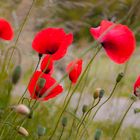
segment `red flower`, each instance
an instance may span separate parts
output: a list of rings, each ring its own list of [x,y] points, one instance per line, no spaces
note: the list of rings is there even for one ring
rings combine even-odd
[[[36,71],[30,81],[29,86],[28,84],[28,89],[30,93],[31,98],[36,99],[38,99],[44,95],[46,91],[56,83],[56,80],[49,75],[41,72],[42,71]],[[43,99],[45,101],[51,98],[53,98],[62,92],[63,90],[62,86],[58,84],[58,85],[51,90]],[[45,82],[41,82],[40,80],[44,81]]]
[[[136,81],[134,85],[134,93],[135,95],[140,97],[140,76],[139,76]]]
[[[121,64],[127,61],[130,57],[134,51],[135,49],[135,45],[136,43],[135,38],[132,31],[126,26],[121,24],[116,24],[116,26],[106,33],[99,41],[101,43],[107,54],[113,61],[119,64]],[[115,24],[111,22],[106,20],[103,20],[100,25],[99,27],[95,28],[91,28],[90,31],[93,37],[97,40],[107,29],[113,25]]]
[[[69,77],[71,81],[73,84],[76,83],[76,82],[78,79],[82,71],[82,61],[83,63],[82,59],[77,59],[73,61],[69,63],[69,64],[66,69],[66,70],[69,75]]]
[[[46,28],[48,29],[44,29],[38,33],[35,37],[33,41],[32,46],[34,50],[41,54],[48,54],[53,56],[51,57],[55,60],[57,60],[63,57],[66,53],[69,45],[72,43],[73,39],[73,35],[71,34],[66,34],[62,28]]]
[[[13,30],[9,22],[4,19],[0,19],[0,38],[1,38],[5,40],[11,40],[13,37]]]
[[[47,74],[52,74],[53,70],[53,60],[51,56],[50,55],[46,55],[43,59],[41,63],[41,68],[42,72],[46,73]]]

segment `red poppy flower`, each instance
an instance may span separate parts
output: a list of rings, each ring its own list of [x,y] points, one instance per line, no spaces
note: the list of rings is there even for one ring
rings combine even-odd
[[[0,19],[0,38],[1,38],[5,40],[11,40],[13,37],[13,30],[9,22],[4,19]]]
[[[42,97],[49,88],[53,86],[56,82],[56,80],[49,75],[41,72],[42,71],[36,71],[30,81],[29,86],[28,84],[28,89],[30,93],[31,98],[36,99],[38,99]],[[58,84],[58,85],[51,90],[44,98],[43,96],[43,100],[45,101],[51,98],[53,98],[59,94],[62,93],[63,89],[62,86]],[[42,80],[44,81],[41,85],[40,82],[41,84],[40,80]]]
[[[51,57],[55,60],[57,60],[63,57],[66,53],[69,45],[72,43],[73,39],[73,35],[71,34],[66,34],[62,28],[46,28],[48,29],[44,29],[38,33],[35,37],[33,41],[32,46],[34,50],[41,54],[48,54],[53,56]]]
[[[77,59],[73,61],[69,63],[69,64],[66,69],[66,70],[69,75],[69,77],[71,81],[73,84],[76,83],[76,82],[78,79],[82,71],[82,61],[83,63],[82,59]]]
[[[136,81],[134,85],[134,93],[135,95],[140,97],[140,76],[139,76]]]
[[[135,49],[136,43],[135,38],[132,31],[126,26],[121,24],[117,24],[113,27],[115,28],[110,29],[99,41],[101,43],[107,54],[113,61],[119,64],[121,64],[127,61],[130,57],[134,51]],[[91,28],[90,31],[93,37],[97,40],[98,40],[101,35],[110,27],[114,25],[115,23],[105,20],[103,20],[100,25],[99,27],[95,28]]]
[[[41,63],[41,68],[42,72],[46,73],[47,74],[52,74],[53,70],[53,60],[51,56],[50,55],[46,55],[43,59]]]

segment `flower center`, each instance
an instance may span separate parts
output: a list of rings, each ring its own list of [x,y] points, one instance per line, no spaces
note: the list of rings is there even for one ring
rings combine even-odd
[[[59,47],[59,45],[55,44],[57,45],[53,45],[46,50],[46,53],[51,55],[58,51]]]

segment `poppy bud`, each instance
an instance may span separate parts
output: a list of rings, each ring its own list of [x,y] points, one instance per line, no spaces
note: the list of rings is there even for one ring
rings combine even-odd
[[[82,110],[83,114],[87,111],[88,107],[87,105],[83,105]]]
[[[67,117],[63,117],[62,119],[62,123],[61,121],[63,127],[66,127],[67,123]]]
[[[103,89],[100,89],[99,95],[99,99],[101,99],[103,96],[105,92]]]
[[[23,127],[19,126],[21,127],[18,126],[17,128],[17,132],[22,135],[27,137],[28,135],[29,137],[29,134],[27,130]]]
[[[124,76],[124,73],[120,72],[122,73],[119,73],[116,79],[116,81],[117,83],[121,81],[121,80]]]
[[[135,108],[134,111],[135,115],[137,113],[140,113],[140,108]]]
[[[29,115],[30,114],[30,110],[27,106],[23,104],[18,104],[20,105],[14,106],[11,108],[15,110],[14,111],[20,114],[25,115]]]
[[[40,125],[39,125],[37,129],[37,133],[39,137],[42,136],[44,136],[46,132],[46,128]]]
[[[16,66],[12,74],[12,82],[13,84],[17,84],[18,80],[19,81],[21,74],[21,66],[19,65],[17,66]]]
[[[131,100],[136,101],[137,99],[137,97],[133,95],[131,95],[130,98]]]
[[[100,129],[96,129],[94,137],[94,140],[100,140],[102,132]]]
[[[43,78],[39,78],[39,80],[38,84],[40,88],[43,88],[45,86],[46,80]]]
[[[96,99],[100,96],[99,95],[101,88],[97,88],[94,93],[93,96],[94,99]]]

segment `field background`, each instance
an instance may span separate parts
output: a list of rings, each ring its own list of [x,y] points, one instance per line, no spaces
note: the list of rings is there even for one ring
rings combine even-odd
[[[125,69],[125,76],[117,88],[113,99],[104,106],[98,113],[95,119],[96,120],[92,126],[92,121],[90,125],[91,130],[90,135],[87,140],[92,140],[96,128],[100,128],[103,132],[101,140],[108,140],[112,135],[124,111],[127,107],[129,101],[129,97],[133,92],[133,85],[140,72],[140,47],[139,49],[140,41],[140,1],[138,0],[82,0],[36,0],[35,4],[19,39],[18,43],[18,47],[21,53],[21,59],[22,75],[18,84],[13,88],[10,100],[10,103],[13,104],[17,102],[17,100],[22,94],[27,85],[36,63],[38,59],[37,54],[32,49],[31,45],[35,34],[40,30],[46,27],[63,27],[68,32],[73,32],[75,37],[74,43],[69,49],[67,56],[65,57],[55,66],[56,70],[54,77],[60,79],[65,71],[66,65],[79,54],[92,45],[94,41],[91,36],[89,30],[90,26],[97,27],[102,19],[110,19],[113,21],[118,21],[126,17],[128,17],[122,23],[129,26],[135,33],[137,41],[137,48],[130,60],[126,65],[118,65],[114,63],[108,58],[103,49],[98,55],[94,61],[88,75],[88,81],[86,86],[87,90],[84,90],[84,95],[80,103],[80,107],[76,116],[80,117],[82,113],[81,109],[84,104],[88,105],[92,104],[91,97],[95,89],[99,87],[105,89],[105,98],[108,96],[115,83],[115,80],[119,72],[123,72]],[[22,138],[19,134],[15,139],[27,139],[32,140],[36,134],[37,126],[40,124],[46,128],[46,134],[41,139],[46,139],[50,132],[50,128],[53,127],[60,109],[62,106],[61,102],[66,94],[66,92],[56,98],[40,105],[35,114],[36,117],[33,120],[29,121],[26,127],[33,136],[29,138]],[[0,0],[0,17],[3,17],[9,20],[13,25],[15,32],[15,38],[32,2],[31,0]],[[140,107],[140,103],[138,100],[134,105],[130,111],[116,140],[140,140],[140,114],[134,114],[134,108]],[[80,94],[80,87],[75,94],[67,111],[65,114],[69,119],[68,125],[71,125],[70,113],[74,110],[77,101]],[[2,53],[14,44],[14,39],[13,42],[2,42],[0,48]],[[84,65],[86,65],[86,61],[88,61],[94,53],[95,49],[94,49],[84,57],[85,62]],[[15,53],[12,63],[13,63],[12,67],[16,66],[19,60],[17,54]],[[68,85],[68,78],[63,82],[63,86],[67,89]],[[66,140],[67,133],[69,132],[69,127],[61,139]],[[54,139],[57,140],[60,133],[58,130]],[[3,100],[0,105],[3,106]],[[61,124],[60,127],[59,125],[61,132]]]

